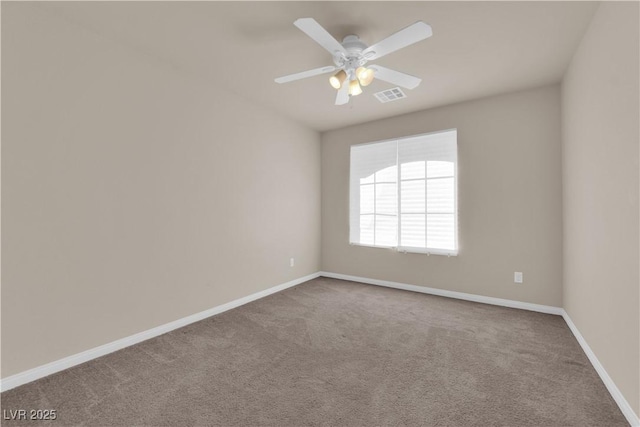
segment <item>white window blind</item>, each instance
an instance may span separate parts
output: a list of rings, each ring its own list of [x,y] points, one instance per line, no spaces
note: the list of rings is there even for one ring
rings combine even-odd
[[[457,130],[450,130],[389,141],[355,145],[351,147],[350,192],[350,243],[369,246],[396,248],[401,251],[456,255],[458,250],[457,235]]]

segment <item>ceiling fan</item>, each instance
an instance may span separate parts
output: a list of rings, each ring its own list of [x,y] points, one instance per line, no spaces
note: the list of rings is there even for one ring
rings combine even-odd
[[[395,33],[372,46],[368,46],[355,35],[348,35],[340,43],[316,21],[312,18],[300,18],[293,23],[296,26],[325,49],[332,55],[335,66],[326,66],[276,78],[275,82],[284,83],[331,72],[339,71],[329,79],[331,86],[338,90],[335,105],[342,105],[348,103],[351,96],[356,96],[362,93],[361,86],[367,86],[376,78],[412,90],[420,84],[420,78],[377,65],[364,66],[369,61],[374,60],[432,36],[432,29],[428,24],[419,21]]]

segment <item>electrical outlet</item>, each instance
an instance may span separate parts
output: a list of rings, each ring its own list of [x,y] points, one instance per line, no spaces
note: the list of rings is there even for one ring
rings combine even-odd
[[[290,267],[294,267],[295,263],[295,259],[293,258],[294,257],[290,258]]]
[[[514,283],[523,283],[523,273],[521,272],[514,272]]]

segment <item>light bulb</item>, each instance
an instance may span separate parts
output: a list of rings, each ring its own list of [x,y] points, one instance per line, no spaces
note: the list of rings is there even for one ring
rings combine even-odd
[[[356,71],[356,75],[359,81],[359,82],[362,86],[366,86],[370,84],[373,80],[374,76],[374,70],[363,67],[359,67]]]
[[[362,93],[362,90],[359,83],[357,79],[355,79],[350,81],[349,86],[349,95],[352,96],[356,96]]]
[[[346,72],[343,70],[341,70],[329,79],[331,86],[336,89],[340,89],[347,76]]]

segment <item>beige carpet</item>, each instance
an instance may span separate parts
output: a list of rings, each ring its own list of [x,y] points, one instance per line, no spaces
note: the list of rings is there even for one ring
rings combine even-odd
[[[57,409],[57,425],[119,426],[177,426],[200,425],[241,426],[525,426],[627,426],[623,416],[561,317],[474,303],[330,279],[320,278],[2,394],[2,409]],[[49,422],[4,421],[3,426],[49,425]]]

